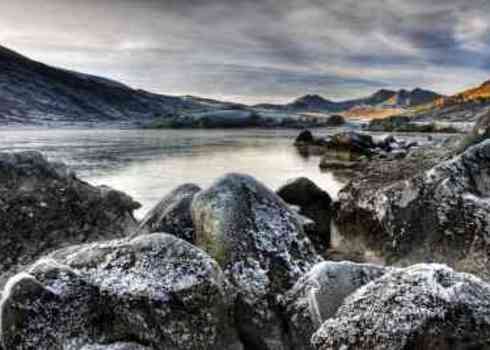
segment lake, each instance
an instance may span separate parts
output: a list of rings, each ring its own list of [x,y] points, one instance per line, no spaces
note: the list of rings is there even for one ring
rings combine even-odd
[[[51,160],[64,162],[77,173],[79,178],[96,185],[104,184],[127,193],[144,206],[135,214],[140,218],[165,195],[179,185],[190,182],[205,187],[209,185],[220,176],[230,172],[246,173],[253,176],[274,190],[291,178],[306,176],[335,197],[342,185],[331,173],[321,173],[318,167],[320,157],[314,156],[306,158],[300,155],[292,145],[299,130],[268,130],[255,129],[233,130],[142,130],[86,129],[81,130],[67,129],[49,129],[15,130],[0,130],[0,151],[39,150]],[[314,132],[318,134],[332,132],[332,129]]]

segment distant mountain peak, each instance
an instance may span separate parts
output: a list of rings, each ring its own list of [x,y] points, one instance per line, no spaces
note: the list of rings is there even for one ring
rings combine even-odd
[[[377,90],[374,94],[372,94],[369,98],[382,101],[390,98],[394,96],[397,92],[392,90],[386,89],[379,89],[381,90]]]
[[[288,109],[306,111],[336,111],[340,109],[335,102],[326,99],[319,95],[315,94],[307,94],[295,100],[291,103],[286,106]]]
[[[328,100],[317,94],[307,94],[295,100],[295,102],[323,102],[328,101]]]

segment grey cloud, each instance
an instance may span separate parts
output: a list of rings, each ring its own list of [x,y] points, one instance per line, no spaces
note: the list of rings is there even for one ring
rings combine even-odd
[[[127,84],[164,93],[190,93],[213,97],[229,95],[243,101],[288,99],[307,92],[319,93],[331,98],[340,98],[363,94],[380,87],[419,86],[438,89],[445,93],[456,91],[463,86],[489,78],[490,25],[490,2],[486,0],[369,0],[146,0],[19,0],[15,2],[0,0],[0,38],[4,44],[49,63],[124,80]],[[447,76],[454,77],[451,84]]]

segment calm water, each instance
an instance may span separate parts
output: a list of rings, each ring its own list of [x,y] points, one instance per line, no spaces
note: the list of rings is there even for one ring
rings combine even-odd
[[[78,130],[51,130],[0,130],[0,151],[40,150],[50,159],[67,163],[82,179],[97,185],[104,184],[123,191],[129,194],[144,205],[136,214],[140,217],[167,193],[183,183],[192,182],[204,187],[210,185],[217,177],[230,172],[238,172],[253,175],[272,189],[276,189],[290,178],[301,176],[307,176],[335,197],[342,185],[331,173],[321,173],[318,167],[319,157],[305,158],[298,154],[291,144],[299,131],[293,130],[119,130],[100,129]]]

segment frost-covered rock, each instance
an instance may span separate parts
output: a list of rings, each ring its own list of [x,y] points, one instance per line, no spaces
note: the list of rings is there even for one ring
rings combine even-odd
[[[116,342],[118,343],[106,344],[89,344],[84,346],[79,350],[151,350],[151,348],[137,344],[133,343],[128,343]]]
[[[133,238],[71,247],[55,252],[34,264],[29,270],[11,278],[6,286],[0,307],[1,335],[5,349],[56,349],[71,350],[99,348],[104,344],[106,350],[133,349],[170,350],[199,349],[223,349],[238,350],[242,349],[233,326],[233,303],[234,293],[217,263],[201,250],[174,236],[154,233]]]
[[[389,181],[391,174],[384,172],[376,174],[370,171],[359,177],[340,192],[336,223],[344,239],[353,247],[371,251],[382,257],[390,264],[409,265],[421,262],[434,262],[445,263],[458,270],[473,273],[490,282],[490,139],[467,149],[463,154],[437,164],[429,169],[419,168],[414,175],[393,182]]]
[[[462,145],[462,149],[465,149],[470,146],[478,143],[490,138],[490,110],[480,116],[476,122],[470,134],[463,140]]]
[[[307,217],[314,221],[314,225],[305,226],[305,232],[313,243],[317,252],[325,256],[330,244],[330,233],[331,221],[333,214],[333,204],[329,194],[321,189],[315,183],[304,177],[300,177],[292,180],[278,189],[277,193],[282,199],[288,203],[300,207],[299,214]]]
[[[31,263],[42,255],[65,246],[91,241],[121,237],[137,226],[132,212],[140,206],[127,195],[104,186],[94,187],[80,180],[62,164],[49,162],[39,152],[22,152],[18,153],[0,153],[0,290],[8,277],[24,266]]]
[[[172,234],[193,244],[194,228],[191,215],[190,205],[195,195],[201,190],[197,185],[191,184],[184,184],[175,189],[161,200],[143,219],[138,230],[140,232],[163,232]]]
[[[349,296],[333,317],[325,322],[312,338],[313,347],[318,350],[362,350],[366,349],[379,350],[416,350],[420,349],[445,350],[490,349],[490,285],[471,275],[456,272],[443,265],[420,264],[390,273],[365,285]]]
[[[362,286],[392,270],[391,268],[367,264],[359,264],[348,262],[335,262],[325,261],[316,265],[296,283],[294,287],[286,294],[285,304],[292,349],[299,350],[307,350],[312,349],[310,341],[312,335],[325,321],[333,316],[346,297]]]
[[[196,231],[196,244],[204,249],[219,262],[229,279],[238,288],[238,298],[236,308],[237,323],[241,338],[246,348],[262,350],[274,350],[287,349],[287,338],[279,309],[279,305],[283,295],[299,278],[321,259],[316,253],[310,241],[304,233],[298,217],[281,198],[250,176],[235,174],[229,174],[219,179],[208,189],[197,194],[192,205],[192,213]]]

